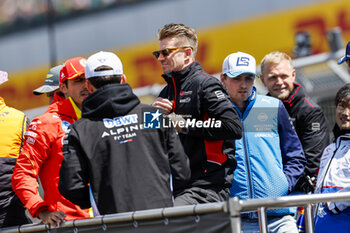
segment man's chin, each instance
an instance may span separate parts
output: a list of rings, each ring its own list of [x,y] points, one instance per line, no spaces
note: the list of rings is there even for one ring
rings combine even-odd
[[[163,68],[164,69],[162,69],[164,74],[165,74],[171,71],[171,70]]]
[[[286,91],[282,93],[279,93],[276,95],[278,99],[283,100],[284,100],[288,99],[289,95],[289,93],[290,92]]]

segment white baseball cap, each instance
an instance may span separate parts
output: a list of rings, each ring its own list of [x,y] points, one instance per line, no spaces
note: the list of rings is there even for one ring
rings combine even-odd
[[[109,75],[122,75],[123,73],[123,69],[121,61],[117,55],[113,53],[109,52],[100,51],[100,52],[94,54],[90,56],[87,60],[86,66],[85,69],[85,76],[87,79],[93,77],[97,77]],[[106,66],[111,68],[112,69],[98,71],[100,70],[96,69],[102,66]]]
[[[241,52],[237,52],[231,54],[226,57],[223,63],[222,69],[222,73],[226,74],[228,77],[233,78],[240,76],[241,74],[248,73],[254,75],[257,77],[259,76],[256,73],[256,62],[254,57],[246,53]]]

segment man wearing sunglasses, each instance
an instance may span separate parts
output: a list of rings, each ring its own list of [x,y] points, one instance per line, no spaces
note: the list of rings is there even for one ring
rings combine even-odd
[[[190,160],[191,174],[191,181],[187,184],[174,190],[175,206],[222,201],[226,200],[229,196],[229,192],[233,179],[233,171],[237,165],[234,156],[234,146],[233,139],[242,138],[242,127],[237,113],[230,101],[227,93],[219,80],[206,73],[195,59],[198,41],[195,30],[183,24],[167,24],[158,31],[159,47],[153,54],[160,63],[164,73],[162,77],[166,80],[167,84],[153,105],[162,108],[167,114],[179,116],[181,123],[175,121],[179,135],[185,151]],[[216,125],[194,124],[198,122],[214,122],[220,122],[220,127]],[[193,124],[185,124],[191,121]]]

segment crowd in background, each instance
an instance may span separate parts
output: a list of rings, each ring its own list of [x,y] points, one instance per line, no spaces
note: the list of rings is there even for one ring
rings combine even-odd
[[[49,16],[59,20],[66,19],[78,15],[81,13],[97,12],[97,11],[109,8],[121,6],[131,3],[143,1],[146,0],[62,0],[58,1],[50,0],[0,0],[0,33],[5,33],[34,26],[47,24],[48,18]]]

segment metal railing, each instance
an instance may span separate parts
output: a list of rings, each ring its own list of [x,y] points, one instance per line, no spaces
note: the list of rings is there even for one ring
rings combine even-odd
[[[306,233],[314,233],[313,224],[312,208],[312,204],[317,203],[327,202],[346,201],[350,201],[350,192],[345,192],[343,193],[320,194],[300,195],[286,196],[282,197],[245,200],[241,200],[237,198],[233,198],[229,200],[229,210],[231,218],[231,227],[232,233],[241,233],[241,217],[239,213],[249,211],[258,211],[259,221],[260,233],[267,233],[267,222],[266,209],[275,209],[285,207],[291,207],[304,206],[305,210],[305,227]]]
[[[119,224],[131,222],[135,225],[140,221],[161,219],[166,220],[173,217],[195,216],[205,214],[222,212],[229,213],[231,233],[241,233],[241,213],[257,211],[258,215],[260,231],[262,233],[268,233],[266,209],[275,209],[285,207],[290,207],[305,206],[305,223],[306,233],[314,233],[313,225],[312,204],[316,203],[342,201],[350,201],[350,192],[343,193],[321,194],[301,195],[287,196],[275,198],[269,198],[245,200],[241,200],[237,198],[230,198],[228,202],[222,202],[203,204],[165,208],[106,215],[93,218],[65,222],[59,228],[75,228],[91,226],[103,226],[106,224]],[[43,224],[29,224],[21,226],[0,229],[0,232],[5,233],[32,232],[49,232],[55,229]]]
[[[122,213],[105,215],[93,218],[70,221],[65,222],[58,227],[57,228],[63,227],[68,228],[75,228],[91,226],[103,226],[107,224],[116,224],[120,223],[132,222],[135,227],[138,221],[162,219],[166,220],[166,219],[174,217],[188,216],[220,212],[227,212],[227,202],[216,202],[218,203],[213,203],[194,205],[155,209]],[[46,232],[50,229],[55,229],[55,227],[50,227],[49,225],[39,224],[28,224],[16,227],[12,227],[0,229],[0,233],[16,233],[46,231]]]

